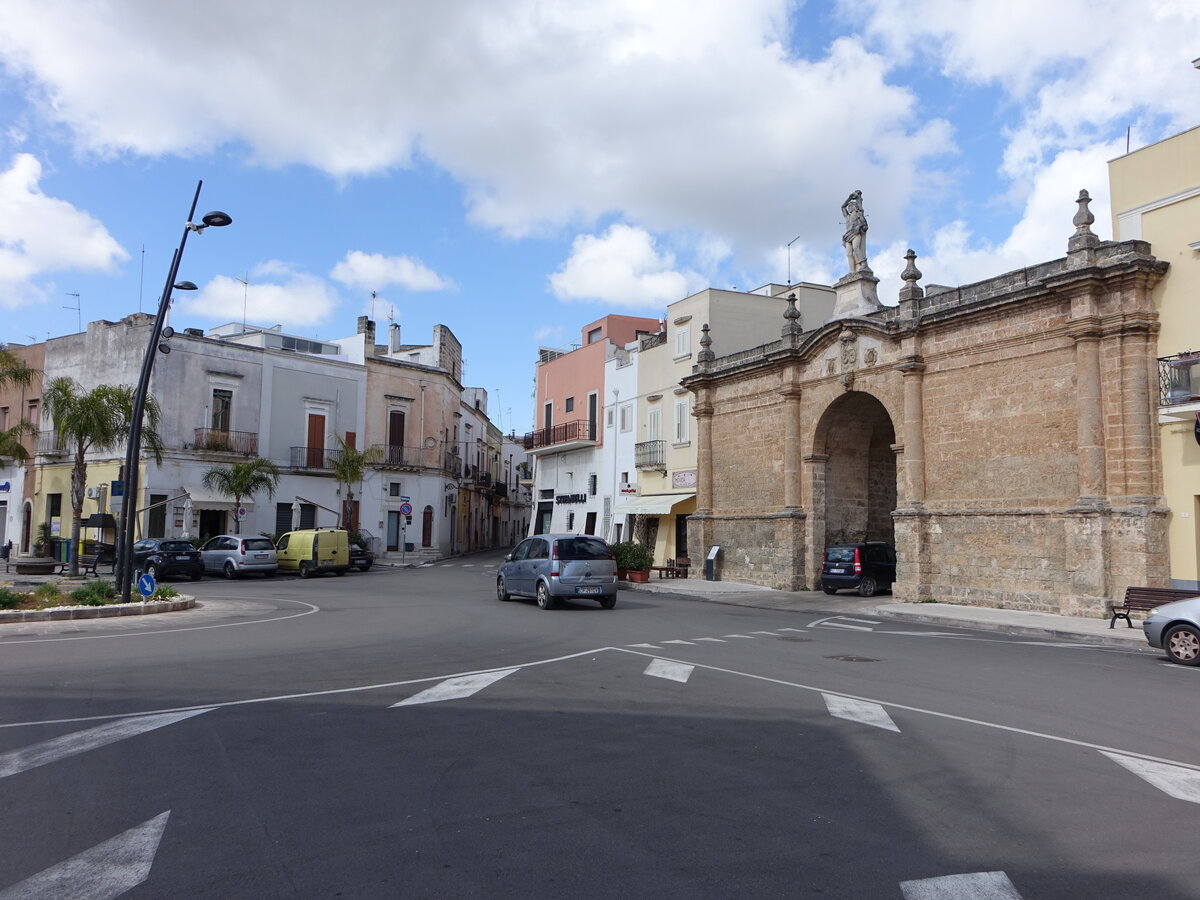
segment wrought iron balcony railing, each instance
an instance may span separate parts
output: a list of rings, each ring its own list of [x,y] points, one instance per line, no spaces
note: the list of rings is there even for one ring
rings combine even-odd
[[[1159,389],[1159,406],[1169,406],[1200,401],[1200,352],[1188,352],[1158,359]]]
[[[653,440],[635,444],[635,468],[642,469],[665,470],[665,440]]]
[[[35,452],[39,454],[48,455],[63,455],[68,453],[68,448],[60,441],[56,432],[52,430],[50,431],[42,431],[37,434]]]
[[[317,469],[330,469],[332,461],[341,457],[341,450],[315,447],[290,447],[290,464],[292,468]]]
[[[204,451],[233,453],[246,456],[258,456],[258,434],[249,432],[229,431],[207,428],[195,428],[193,449]]]
[[[523,440],[524,449],[529,450],[571,442],[596,440],[596,430],[595,423],[590,420],[576,420],[525,434]]]

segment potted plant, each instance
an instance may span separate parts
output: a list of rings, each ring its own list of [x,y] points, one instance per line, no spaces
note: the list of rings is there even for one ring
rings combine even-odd
[[[628,581],[641,582],[648,581],[650,568],[653,564],[653,551],[644,545],[634,541],[626,541],[614,544],[613,548],[618,571],[618,577]]]

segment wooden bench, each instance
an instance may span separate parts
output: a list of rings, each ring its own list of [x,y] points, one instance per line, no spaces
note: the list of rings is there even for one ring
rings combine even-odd
[[[89,575],[99,578],[98,566],[108,566],[111,574],[115,574],[115,553],[110,551],[97,554],[82,554],[78,557],[79,571],[85,576]],[[70,563],[60,563],[58,574],[63,575],[70,572]]]
[[[1133,628],[1130,616],[1130,612],[1146,612],[1159,606],[1179,600],[1200,596],[1200,591],[1162,588],[1135,587],[1131,586],[1126,589],[1123,605],[1113,604],[1111,608],[1112,615],[1109,628],[1113,628],[1118,617],[1125,619],[1129,628]]]
[[[657,566],[651,567],[653,571],[657,572],[660,579],[664,578],[686,578],[690,565],[690,559],[686,558],[680,558],[672,560],[667,560],[667,564],[663,566]]]

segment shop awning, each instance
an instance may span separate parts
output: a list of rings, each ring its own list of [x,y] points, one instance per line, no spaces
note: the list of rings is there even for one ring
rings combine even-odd
[[[234,503],[233,499],[222,495],[201,486],[185,486],[181,488],[180,493],[189,495],[192,508],[196,510],[212,510],[216,509],[228,511],[233,508]],[[253,507],[253,500],[246,498],[242,498],[241,505],[248,509]],[[176,502],[181,505],[187,502],[188,497],[184,497]]]
[[[81,522],[81,528],[117,529],[117,524],[114,517],[108,513],[93,513]]]
[[[615,512],[619,515],[663,515],[670,514],[674,507],[679,504],[695,497],[695,491],[679,493],[641,496],[617,507]]]

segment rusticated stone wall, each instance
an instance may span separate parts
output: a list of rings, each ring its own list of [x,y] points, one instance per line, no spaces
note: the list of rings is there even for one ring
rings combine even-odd
[[[690,520],[689,543],[698,549],[720,544],[722,577],[788,589],[815,588],[824,546],[842,539],[894,539],[900,562],[895,598],[1098,615],[1131,584],[1167,585],[1165,519],[1155,441],[1154,335],[1158,326],[1149,291],[1166,269],[1143,242],[1101,243],[1092,239],[1074,243],[1067,257],[971,285],[914,296],[867,316],[840,320],[800,335],[781,327],[781,341],[751,351],[701,361],[684,384],[696,394],[700,465],[697,510]]]

